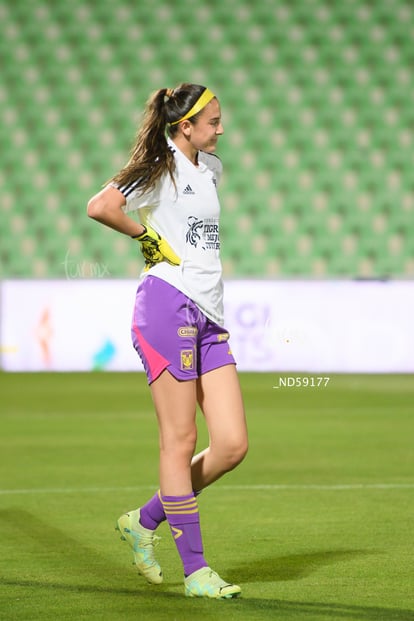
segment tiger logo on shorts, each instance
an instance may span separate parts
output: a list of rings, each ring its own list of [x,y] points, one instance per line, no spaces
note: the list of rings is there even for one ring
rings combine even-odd
[[[181,370],[194,370],[194,351],[191,349],[187,350],[181,350]]]

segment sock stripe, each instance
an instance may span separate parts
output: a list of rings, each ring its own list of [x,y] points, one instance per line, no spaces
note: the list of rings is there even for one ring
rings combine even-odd
[[[197,502],[196,499],[191,499],[191,501],[179,502],[163,502],[163,504],[164,508],[168,510],[171,509],[178,509],[193,508],[197,506]]]
[[[193,502],[195,499],[194,494],[190,494],[192,495],[182,497],[178,496],[177,497],[169,496],[161,496],[161,501],[162,499],[163,504],[184,504]]]
[[[198,513],[198,507],[197,503],[189,505],[186,506],[182,505],[166,507],[164,504],[164,511],[166,515],[176,515],[183,514],[183,515],[187,514],[191,514]]]
[[[168,516],[173,515],[187,515],[199,513],[198,506],[196,509],[190,510],[172,511],[171,510],[169,511],[165,510],[165,514]]]
[[[198,504],[196,498],[192,496],[188,498],[183,498],[177,497],[177,500],[165,500],[161,497],[162,504],[166,515],[180,515],[193,514],[198,513]]]

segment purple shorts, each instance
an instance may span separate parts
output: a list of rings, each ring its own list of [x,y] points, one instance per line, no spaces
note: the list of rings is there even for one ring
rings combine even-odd
[[[139,286],[137,291],[131,331],[133,344],[143,363],[150,385],[166,368],[177,380],[189,380],[194,379],[207,372],[228,364],[236,364],[228,343],[229,333],[204,315],[193,301],[167,282],[153,276],[147,276]]]

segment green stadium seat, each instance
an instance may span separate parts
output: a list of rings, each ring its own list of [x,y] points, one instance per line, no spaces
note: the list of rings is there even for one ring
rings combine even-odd
[[[0,102],[0,139],[8,145],[1,154],[0,189],[2,195],[0,240],[1,276],[62,277],[61,248],[70,248],[76,262],[104,263],[109,256],[111,277],[137,274],[136,256],[120,237],[88,221],[85,211],[86,200],[126,161],[144,104],[151,90],[186,80],[204,82],[217,91],[222,103],[225,132],[218,149],[226,170],[221,190],[224,273],[234,276],[327,277],[389,276],[396,278],[414,277],[413,242],[414,175],[412,171],[412,100],[414,80],[410,67],[414,13],[404,0],[358,6],[358,2],[251,2],[247,0],[216,0],[196,6],[189,0],[171,4],[166,0],[155,3],[106,2],[35,3],[29,12],[25,3],[0,1],[2,20]],[[17,250],[10,245],[9,232],[16,216],[27,224]]]

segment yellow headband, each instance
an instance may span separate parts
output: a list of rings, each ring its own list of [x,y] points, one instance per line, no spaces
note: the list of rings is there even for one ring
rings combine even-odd
[[[204,108],[215,96],[207,87],[193,106],[183,117],[176,121],[170,123],[171,126],[182,122],[194,116]]]

